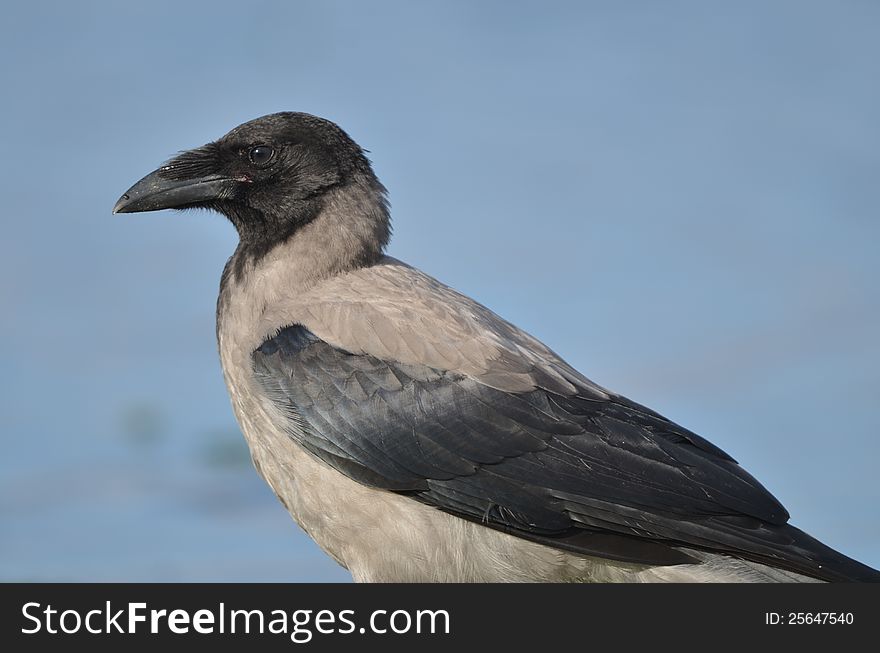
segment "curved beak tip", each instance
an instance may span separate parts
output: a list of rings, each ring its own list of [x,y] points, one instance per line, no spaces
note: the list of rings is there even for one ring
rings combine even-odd
[[[127,212],[126,207],[131,197],[127,194],[123,194],[115,204],[112,210],[113,214],[123,213]]]

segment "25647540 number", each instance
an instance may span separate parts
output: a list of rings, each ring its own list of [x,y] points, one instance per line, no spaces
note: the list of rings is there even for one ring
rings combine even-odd
[[[770,625],[852,625],[854,621],[854,615],[850,612],[791,612],[787,613],[769,612],[765,612],[765,624]]]

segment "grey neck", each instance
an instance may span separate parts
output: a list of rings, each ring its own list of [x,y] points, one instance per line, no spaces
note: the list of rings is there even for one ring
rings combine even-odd
[[[384,187],[372,176],[356,175],[345,185],[330,189],[322,198],[321,207],[314,219],[303,225],[286,238],[263,250],[257,252],[242,241],[227,264],[221,281],[220,304],[231,286],[245,287],[256,282],[271,268],[274,282],[283,284],[283,293],[301,293],[323,280],[350,270],[372,265],[380,259],[390,236],[390,215]]]

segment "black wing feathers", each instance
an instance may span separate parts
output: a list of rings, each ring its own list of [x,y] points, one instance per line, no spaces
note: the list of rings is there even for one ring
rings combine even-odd
[[[719,448],[656,413],[622,397],[602,400],[585,390],[584,396],[565,396],[540,389],[518,394],[499,391],[461,374],[352,354],[330,346],[299,325],[285,328],[254,352],[254,372],[271,398],[289,416],[288,431],[305,448],[347,476],[370,486],[411,494],[416,499],[474,521],[564,549],[649,564],[673,564],[693,560],[674,547],[683,545],[736,555],[831,580],[849,579],[871,572],[786,524],[789,515],[775,498]]]

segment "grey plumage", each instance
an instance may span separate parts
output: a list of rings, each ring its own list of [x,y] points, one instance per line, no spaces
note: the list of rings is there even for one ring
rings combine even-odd
[[[228,215],[240,233],[240,244],[224,271],[218,303],[217,337],[229,394],[256,466],[298,523],[358,580],[436,580],[473,581],[878,580],[875,571],[832,550],[792,526],[781,504],[722,450],[677,424],[590,381],[541,343],[477,303],[403,263],[381,255],[391,230],[385,193],[358,146],[333,124],[304,114],[276,114],[243,125],[215,143],[182,155],[135,185],[117,205],[117,211],[208,206]]]

